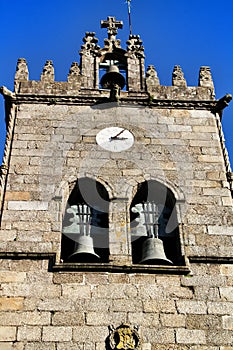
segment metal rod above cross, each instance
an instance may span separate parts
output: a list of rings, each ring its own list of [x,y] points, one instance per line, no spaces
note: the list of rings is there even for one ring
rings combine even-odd
[[[130,35],[132,35],[132,29],[131,14],[131,0],[127,0],[128,9],[128,13],[129,27]]]

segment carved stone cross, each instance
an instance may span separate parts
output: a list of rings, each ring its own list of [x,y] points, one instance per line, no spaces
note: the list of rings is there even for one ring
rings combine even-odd
[[[108,39],[111,40],[115,40],[118,32],[118,28],[122,29],[123,25],[123,22],[121,21],[117,21],[115,17],[107,17],[107,20],[102,20],[101,23],[101,28],[108,28]]]

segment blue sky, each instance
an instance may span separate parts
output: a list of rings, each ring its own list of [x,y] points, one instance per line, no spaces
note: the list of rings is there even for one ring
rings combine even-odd
[[[146,65],[153,64],[156,68],[162,85],[171,85],[172,70],[175,65],[180,65],[184,72],[189,87],[197,85],[199,70],[200,66],[210,66],[215,84],[216,98],[220,98],[227,93],[233,93],[233,0],[222,1],[216,0],[168,0],[164,1],[148,0],[132,0],[132,18],[133,34],[139,34],[145,47]],[[117,36],[122,40],[122,47],[124,47],[129,33],[127,14],[127,5],[125,0],[91,0],[87,1],[73,0],[42,0],[38,1],[26,0],[0,0],[0,21],[1,25],[0,38],[0,86],[4,85],[12,90],[17,59],[21,57],[26,58],[29,68],[29,75],[31,80],[38,80],[47,59],[53,60],[55,68],[55,80],[60,81],[65,81],[72,61],[79,61],[79,52],[83,37],[86,31],[95,31],[101,46],[103,45],[103,39],[107,37],[106,29],[100,29],[100,20],[105,19],[109,16],[114,16],[119,20],[123,20],[124,26]],[[223,118],[223,125],[228,151],[233,165],[233,100],[229,107],[225,110]],[[3,99],[0,95],[0,159],[3,152],[5,130],[4,129],[4,114]]]

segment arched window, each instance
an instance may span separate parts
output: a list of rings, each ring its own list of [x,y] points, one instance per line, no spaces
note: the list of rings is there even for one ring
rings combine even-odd
[[[89,178],[82,178],[77,180],[76,184],[69,197],[66,208],[63,221],[61,259],[65,262],[107,262],[109,255],[108,220],[109,202],[108,193],[104,186],[98,182]]]
[[[130,207],[131,234],[132,250],[132,255],[133,263],[154,264],[162,264],[167,265],[171,264],[178,265],[183,265],[183,260],[181,256],[181,252],[177,216],[175,204],[176,203],[174,195],[171,190],[164,185],[154,180],[150,180],[139,184],[135,197],[134,197]]]
[[[109,53],[108,53],[103,56],[102,57],[99,66],[99,81],[101,81],[101,79],[105,73],[107,73],[111,65],[112,66],[117,66],[119,70],[119,72],[124,76],[126,83],[127,81],[127,66],[126,59],[124,55],[125,51],[120,49],[119,48],[119,52]],[[123,90],[127,90],[127,86],[126,85],[123,89]],[[101,84],[100,87],[101,89]]]

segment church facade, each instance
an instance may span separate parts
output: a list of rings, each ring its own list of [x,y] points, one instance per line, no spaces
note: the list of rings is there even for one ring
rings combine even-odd
[[[101,28],[107,28],[108,34],[101,49],[94,32],[86,32],[80,52],[80,62],[73,62],[66,82],[55,82],[53,61],[47,60],[39,81],[29,80],[27,61],[21,57],[17,64],[14,93],[2,86],[1,91],[5,99],[7,134],[0,180],[1,220],[0,241],[0,349],[5,350],[94,350],[127,349],[158,350],[233,350],[233,217],[232,207],[233,179],[221,125],[223,111],[232,98],[230,94],[216,100],[210,68],[205,66],[200,68],[197,87],[188,86],[180,66],[175,66],[172,75],[172,86],[162,86],[153,64],[145,69],[144,47],[139,35],[130,35],[124,50],[117,35],[123,23],[109,16],[106,21],[101,21]]]

